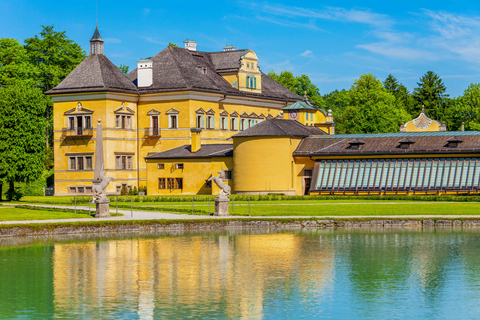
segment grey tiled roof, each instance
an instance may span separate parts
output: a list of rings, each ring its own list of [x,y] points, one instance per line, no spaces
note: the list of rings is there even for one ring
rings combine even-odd
[[[196,51],[191,51],[184,49],[169,46],[150,59],[153,61],[153,83],[151,87],[141,89],[139,93],[149,93],[190,90],[259,98],[266,98],[283,101],[294,102],[303,98],[273,80],[265,74],[261,73],[262,81],[262,93],[258,93],[242,91],[232,87],[220,74],[227,72],[235,72],[239,70],[240,66],[240,59],[245,50],[238,50],[222,52],[212,52],[212,53]],[[127,76],[132,82],[137,83],[137,69],[133,69]]]
[[[480,132],[441,132],[441,134],[414,133],[355,135],[339,135],[311,136],[303,139],[294,153],[295,156],[348,156],[394,154],[446,154],[473,153],[480,153],[480,140],[478,136]],[[451,138],[461,136],[462,142],[455,148],[448,147],[448,143]],[[360,138],[364,141],[358,150],[350,149],[350,141]],[[400,142],[405,142],[405,138],[410,141],[410,145],[408,149],[404,149],[400,148]]]
[[[198,91],[264,99],[269,99],[286,102],[294,102],[303,98],[276,82],[262,72],[262,92],[258,93],[242,91],[231,86],[220,74],[227,72],[238,71],[240,66],[240,59],[245,50],[238,50],[212,53],[191,51],[185,49],[169,46],[149,59],[153,61],[153,83],[150,87],[137,89],[137,69],[135,69],[126,76],[122,74],[114,64],[105,55],[90,55],[55,88],[46,93],[50,94],[101,91],[112,91],[129,92],[133,91],[140,94],[180,91]]]
[[[191,152],[191,145],[186,145],[172,149],[166,151],[153,154],[146,156],[145,159],[176,159],[199,158],[224,157],[229,157],[233,156],[233,144],[202,144],[200,149],[196,153]]]
[[[284,136],[307,137],[311,135],[319,135],[326,134],[320,129],[316,127],[310,126],[306,126],[297,121],[293,120],[279,119],[269,119],[259,123],[254,126],[247,129],[239,133],[234,135],[233,138],[240,137],[274,136]]]
[[[136,93],[137,88],[106,56],[99,54],[87,56],[61,83],[51,90],[47,91],[47,94],[52,94],[99,91],[112,91],[117,92]]]

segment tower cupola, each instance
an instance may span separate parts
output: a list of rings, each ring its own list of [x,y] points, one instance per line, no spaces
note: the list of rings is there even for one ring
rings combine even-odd
[[[188,39],[184,41],[185,47],[185,49],[192,51],[196,51],[197,44],[198,43],[193,40],[190,40]]]
[[[103,45],[104,42],[98,30],[98,26],[97,25],[95,31],[90,41],[90,55],[101,54],[103,55],[104,54],[104,50]]]

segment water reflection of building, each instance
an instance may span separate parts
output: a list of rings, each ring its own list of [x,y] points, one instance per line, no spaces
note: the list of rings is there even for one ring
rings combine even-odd
[[[200,317],[213,317],[254,319],[262,317],[264,302],[272,290],[284,290],[287,294],[291,288],[299,288],[303,294],[319,294],[332,284],[334,254],[330,244],[318,244],[317,237],[310,238],[289,233],[253,235],[206,235],[186,237],[169,237],[150,239],[137,239],[78,244],[59,244],[54,247],[54,283],[55,311],[57,316],[71,316],[76,313],[95,315],[102,311],[122,315],[133,313],[142,319],[182,315],[195,312]]]

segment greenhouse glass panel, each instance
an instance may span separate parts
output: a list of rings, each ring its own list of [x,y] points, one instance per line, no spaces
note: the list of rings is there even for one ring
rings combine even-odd
[[[350,162],[346,161],[343,161],[342,164],[341,172],[339,180],[338,187],[339,189],[343,189],[345,185],[345,180],[348,164]]]
[[[449,160],[445,160],[445,164],[443,176],[442,183],[441,187],[448,187],[448,184],[450,172],[450,168],[451,162]]]
[[[365,161],[360,161],[359,164],[358,175],[355,187],[358,188],[362,187],[362,185],[365,169]]]
[[[401,164],[401,168],[399,177],[399,181],[398,184],[399,188],[404,188],[405,186],[405,179],[408,163],[407,161],[402,161]]]
[[[387,178],[389,170],[390,164],[391,166],[391,161],[385,161],[383,166],[382,175],[381,188],[386,188],[387,184]]]
[[[439,164],[438,160],[436,160],[432,162],[431,176],[430,179],[429,188],[433,188],[435,187],[436,177],[437,179],[438,164]]]
[[[436,181],[436,188],[441,188],[443,185],[443,180],[445,173],[445,163],[447,162],[441,159],[438,165],[438,169]]]
[[[325,170],[322,181],[321,185],[322,189],[327,187],[328,178],[330,173],[330,168],[331,164],[329,160],[328,162],[325,163]]]
[[[476,160],[475,163],[475,168],[474,179],[472,185],[473,188],[478,188],[479,184],[479,180],[480,172],[479,164],[480,164],[478,160]]]
[[[448,182],[448,186],[449,188],[453,188],[454,186],[454,182],[455,182],[457,162],[453,160],[449,159],[450,165],[450,176]]]
[[[379,188],[381,185],[382,175],[383,169],[385,162],[383,161],[379,161],[378,164],[377,168],[375,184],[375,188]]]
[[[337,172],[336,167],[337,169],[338,163],[339,162],[332,162],[330,170],[330,172],[328,180],[327,186],[329,189],[332,188],[334,179]]]
[[[425,161],[420,161],[420,166],[418,168],[418,173],[417,188],[419,189],[423,187],[423,178],[425,174]]]
[[[410,187],[411,189],[411,182],[413,171],[414,160],[409,160],[408,162],[406,174],[405,181],[405,188],[409,189]]]
[[[417,187],[418,177],[419,167],[420,163],[416,158],[414,161],[413,173],[411,181],[411,188],[415,188]]]
[[[351,183],[350,187],[351,189],[355,189],[357,184],[359,168],[360,164],[359,162],[355,162],[354,165],[354,166],[351,179]]]
[[[377,173],[378,163],[378,161],[374,160],[373,162],[372,160],[372,165],[369,182],[368,183],[368,188],[373,189],[375,186],[375,181]]]
[[[464,161],[462,160],[458,160],[457,162],[457,166],[455,182],[455,188],[460,188],[461,186],[462,179],[463,175]]]
[[[431,175],[432,161],[428,160],[425,163],[425,172],[424,179],[423,188],[429,188],[429,186]]]
[[[325,164],[324,162],[320,162],[319,165],[319,169],[317,181],[316,189],[320,189],[321,188],[321,184],[323,177],[325,169]]]
[[[351,188],[351,182],[353,170],[355,163],[353,161],[349,161],[348,167],[347,170],[345,184],[345,188],[347,189]]]
[[[471,188],[473,186],[473,182],[475,171],[475,166],[476,160],[474,159],[470,159],[469,164],[469,168],[467,176],[467,187]]]
[[[396,162],[393,160],[390,161],[390,166],[388,174],[387,184],[386,187],[388,188],[392,188],[394,179],[394,174],[396,166]]]
[[[365,164],[365,168],[363,180],[361,185],[363,188],[367,188],[369,179],[370,177],[372,163],[371,161],[367,161]]]

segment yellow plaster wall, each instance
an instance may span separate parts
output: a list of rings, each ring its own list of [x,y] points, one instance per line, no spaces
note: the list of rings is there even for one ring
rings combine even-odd
[[[238,88],[239,78],[238,73],[233,73],[229,74],[222,74],[222,77],[232,85],[233,83],[233,81],[237,81],[237,85],[236,88]]]
[[[233,179],[235,193],[265,193],[278,192],[290,194],[295,194],[297,181],[295,164],[292,154],[302,139],[287,137],[240,137],[234,139],[234,153],[233,160],[234,164]]]
[[[233,169],[233,162],[231,157],[214,157],[216,158],[194,159],[155,159],[147,160],[147,171],[148,175],[147,186],[147,191],[149,195],[175,195],[218,194],[219,189],[212,180],[212,188],[206,188],[206,180],[212,176],[219,176],[218,171],[225,169],[229,170]],[[183,178],[183,189],[158,189],[158,178]],[[175,169],[176,163],[183,163],[184,169]],[[164,163],[164,169],[158,169],[157,164]],[[225,181],[227,185],[231,185],[231,181]]]
[[[428,127],[424,129],[421,129],[414,125],[413,121],[410,121],[405,124],[406,132],[425,132],[436,131],[440,131],[440,126],[438,122],[434,121],[432,121]]]

